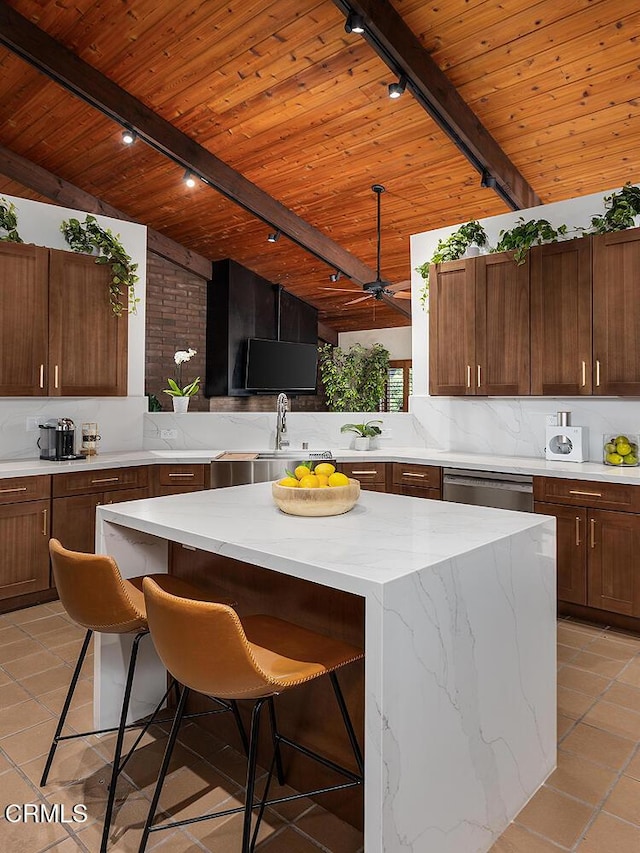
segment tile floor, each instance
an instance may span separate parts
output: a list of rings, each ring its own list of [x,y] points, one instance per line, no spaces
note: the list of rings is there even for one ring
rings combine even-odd
[[[567,850],[582,853],[638,853],[640,849],[640,637],[561,619],[558,630],[558,768],[493,847],[491,853],[550,853]],[[84,823],[12,824],[0,818],[0,851],[73,853],[79,850],[95,853],[98,849],[113,736],[83,739],[65,744],[58,751],[47,788],[38,788],[39,777],[84,632],[69,622],[58,602],[0,616],[0,803],[60,803],[69,811],[76,802],[88,805],[88,820]],[[228,808],[239,802],[244,764],[242,755],[190,724],[184,727],[171,767],[171,784],[160,803],[165,812],[178,816],[197,814],[225,802]],[[362,835],[308,800],[271,810],[262,823],[260,853],[362,853]],[[145,738],[120,781],[110,851],[136,851],[164,744],[164,733],[157,728]],[[148,850],[171,853],[206,851],[231,853],[239,836],[239,817],[195,825],[186,830],[169,831],[152,835]],[[88,659],[69,720],[76,732],[91,728],[92,662]]]

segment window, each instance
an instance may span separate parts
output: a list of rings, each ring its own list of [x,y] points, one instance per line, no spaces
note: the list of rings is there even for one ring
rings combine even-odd
[[[389,412],[408,411],[408,398],[412,391],[412,364],[411,360],[391,360],[388,372],[388,376],[383,410]]]

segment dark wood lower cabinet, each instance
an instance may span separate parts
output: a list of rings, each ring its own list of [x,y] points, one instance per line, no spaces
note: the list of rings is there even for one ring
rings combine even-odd
[[[49,585],[49,560],[48,549],[50,500],[19,502],[0,506],[0,600],[48,589]]]
[[[96,506],[147,498],[149,496],[147,487],[141,487],[102,493],[58,498],[53,499],[53,513],[52,536],[60,541],[64,547],[72,550],[93,553],[95,542],[95,522]]]
[[[587,510],[583,508],[535,502],[534,508],[536,513],[554,516],[557,521],[556,533],[557,539],[557,592],[559,600],[583,605],[587,605],[587,574],[585,541],[587,526]]]
[[[627,616],[640,617],[640,516],[626,513],[593,510],[589,512],[587,544],[588,558],[588,593],[587,602],[590,606]]]

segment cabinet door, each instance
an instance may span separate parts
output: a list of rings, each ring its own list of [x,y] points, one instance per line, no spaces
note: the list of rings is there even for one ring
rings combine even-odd
[[[530,252],[531,316],[531,393],[535,395],[590,395],[592,391],[592,360],[591,241],[588,237],[574,240],[534,247]]]
[[[475,257],[476,267],[476,359],[475,370],[476,394],[489,395],[528,395],[530,391],[529,263],[518,265],[513,261],[511,252]]]
[[[48,552],[50,500],[34,501],[0,506],[0,598],[7,598],[43,590],[49,588],[49,556]]]
[[[96,265],[95,257],[50,249],[49,395],[54,396],[127,396],[127,351],[128,317],[126,313],[119,317],[113,314],[109,301],[110,265]]]
[[[557,594],[559,600],[583,605],[587,604],[587,570],[586,557],[587,511],[583,508],[578,508],[535,502],[534,512],[555,517],[557,521],[556,528],[557,554]]]
[[[59,540],[64,547],[72,550],[90,553],[94,553],[95,531],[95,509],[103,500],[103,494],[91,494],[62,498],[55,498],[53,502],[52,535]]]
[[[593,324],[594,394],[626,396],[640,396],[640,300],[638,296],[638,282],[640,278],[640,228],[593,237]]]
[[[46,396],[47,366],[48,290],[48,250],[40,247],[2,242],[0,246],[0,396]]]
[[[475,259],[468,259],[432,266],[430,271],[429,304],[429,386],[431,395],[471,395],[475,393],[476,362],[475,339]]]
[[[640,568],[638,564],[638,555],[640,551],[640,516],[626,513],[594,510],[589,512],[588,521],[588,604],[593,607],[631,616],[640,616]]]

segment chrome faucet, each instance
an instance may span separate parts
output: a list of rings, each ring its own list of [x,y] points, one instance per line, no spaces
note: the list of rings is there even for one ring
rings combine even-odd
[[[286,416],[289,402],[287,397],[283,392],[278,395],[276,406],[277,418],[276,428],[275,449],[279,450],[289,446],[289,441],[287,437]]]

